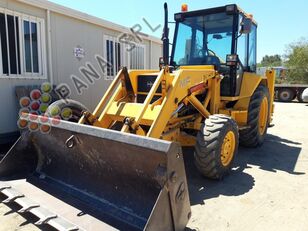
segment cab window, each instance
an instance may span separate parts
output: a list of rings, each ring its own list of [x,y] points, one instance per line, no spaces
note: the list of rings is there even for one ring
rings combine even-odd
[[[248,45],[248,61],[249,71],[254,72],[256,71],[256,41],[257,43],[256,39],[257,33],[256,29],[257,29],[256,25],[252,25],[251,31],[248,37],[249,44]]]
[[[173,65],[177,66],[186,65],[215,65],[219,66],[226,63],[226,55],[231,53],[233,33],[233,15],[228,15],[224,12],[222,13],[216,13],[203,16],[187,17],[183,21],[178,23],[178,31],[177,31],[173,54]]]
[[[248,38],[247,34],[239,34],[237,40],[237,52],[239,59],[245,70],[247,69],[247,45],[248,41],[247,38]],[[241,25],[243,17],[241,14],[239,17],[239,27],[240,29]]]

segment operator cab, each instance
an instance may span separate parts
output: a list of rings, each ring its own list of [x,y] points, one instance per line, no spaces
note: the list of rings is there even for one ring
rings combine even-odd
[[[221,96],[239,96],[242,77],[244,72],[256,72],[256,43],[257,25],[250,15],[245,14],[237,5],[233,4],[222,7],[188,12],[183,12],[175,14],[176,25],[172,50],[170,64],[176,68],[180,66],[195,65],[214,65],[215,69],[224,77],[221,84]]]

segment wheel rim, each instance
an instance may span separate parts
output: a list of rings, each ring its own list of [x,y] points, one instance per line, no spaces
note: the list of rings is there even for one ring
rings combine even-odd
[[[229,131],[226,135],[224,139],[223,143],[221,147],[221,161],[223,166],[228,166],[231,162],[233,158],[234,154],[236,141],[235,139],[235,135],[233,131]]]
[[[289,100],[290,98],[290,93],[287,91],[283,91],[280,96],[281,96],[281,99],[284,100]]]
[[[268,101],[267,97],[264,97],[261,104],[260,108],[259,117],[259,132],[262,136],[264,134],[267,126],[268,114]]]

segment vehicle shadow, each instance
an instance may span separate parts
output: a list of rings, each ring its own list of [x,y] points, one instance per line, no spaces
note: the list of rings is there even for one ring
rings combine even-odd
[[[230,174],[220,181],[210,180],[200,175],[193,162],[193,149],[184,149],[184,155],[186,172],[188,183],[190,197],[190,201],[191,205],[204,204],[204,201],[211,198],[218,197],[219,195],[236,196],[244,194],[251,190],[255,184],[254,179],[252,176],[246,173],[241,169],[232,170]]]
[[[204,201],[208,199],[218,197],[219,195],[232,196],[237,196],[242,195],[250,191],[255,186],[255,180],[252,175],[249,174],[243,171],[252,165],[256,166],[265,171],[269,171],[274,173],[278,170],[286,172],[290,174],[300,175],[305,173],[294,171],[297,160],[301,150],[300,143],[299,143],[276,136],[272,135],[268,135],[265,142],[262,147],[256,148],[246,148],[240,147],[238,154],[234,162],[234,166],[230,174],[221,181],[216,181],[207,179],[201,176],[195,167],[193,161],[193,148],[187,148],[183,149],[190,196],[191,205],[204,204]]]
[[[299,175],[305,174],[304,172],[295,172],[295,166],[302,148],[301,147],[301,143],[279,137],[274,135],[268,134],[265,141],[264,145],[256,149],[246,148],[241,147],[239,150],[238,157],[236,161],[235,165],[242,169],[248,168],[250,164],[251,165],[259,166],[259,168],[266,171],[277,172],[277,170],[286,172],[290,174]]]

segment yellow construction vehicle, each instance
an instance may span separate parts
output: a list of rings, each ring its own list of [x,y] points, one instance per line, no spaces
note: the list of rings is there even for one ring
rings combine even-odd
[[[176,26],[171,56],[169,65],[169,50],[168,28],[166,23],[164,34],[164,58],[160,71],[150,70],[135,70],[127,71],[125,67],[120,71],[93,113],[85,112],[83,118],[78,122],[108,129],[117,129],[121,132],[165,140],[179,142],[183,146],[195,146],[195,157],[196,165],[203,175],[210,178],[219,179],[228,172],[237,149],[239,141],[243,146],[255,147],[263,143],[272,114],[274,77],[272,72],[267,72],[265,77],[256,75],[256,32],[257,26],[250,15],[245,14],[242,10],[234,5],[214,9],[180,13],[175,15]]]
[[[167,6],[165,3],[165,24],[163,38],[163,57],[159,70],[128,70],[123,66],[93,112],[84,111],[78,123],[62,122],[58,125],[53,126],[49,135],[24,132],[22,136],[0,164],[1,183],[5,184],[0,190],[9,197],[9,201],[14,201],[25,207],[23,211],[31,212],[36,215],[35,210],[40,208],[21,200],[27,198],[26,192],[16,199],[11,191],[13,187],[21,191],[27,187],[10,179],[27,179],[28,187],[35,185],[47,192],[60,191],[60,195],[69,195],[88,205],[99,214],[104,214],[102,219],[97,215],[92,215],[121,230],[183,230],[191,216],[185,171],[181,146],[194,146],[195,165],[203,176],[214,179],[222,179],[230,170],[239,144],[249,147],[256,147],[263,143],[273,113],[274,79],[275,74],[269,70],[264,77],[256,74],[256,45],[257,25],[251,15],[245,14],[236,4],[189,12],[185,4],[181,13],[175,14],[175,32],[172,46],[171,57],[169,57],[168,18]],[[45,223],[57,228],[64,222],[56,222],[56,218],[51,216],[40,217],[40,223]],[[59,211],[57,218],[66,216]],[[74,218],[74,224],[79,222]]]

